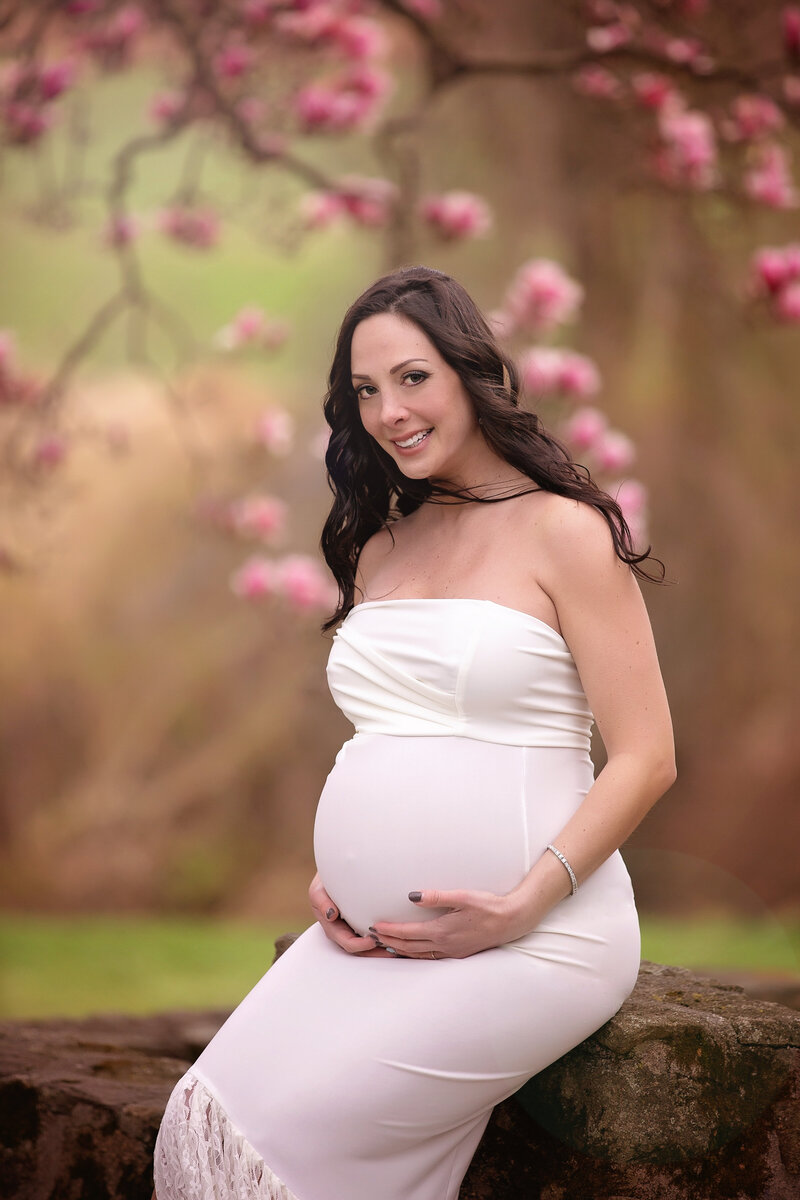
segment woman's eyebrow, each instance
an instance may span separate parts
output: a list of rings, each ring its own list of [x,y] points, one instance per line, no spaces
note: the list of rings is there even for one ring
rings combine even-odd
[[[429,360],[422,358],[411,358],[396,365],[390,369],[389,374],[393,375],[403,367],[414,361],[428,362]],[[369,376],[357,374],[353,374],[352,379],[366,379],[370,378]]]

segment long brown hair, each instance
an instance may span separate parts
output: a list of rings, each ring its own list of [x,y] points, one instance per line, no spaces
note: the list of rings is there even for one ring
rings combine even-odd
[[[437,496],[457,497],[465,502],[493,503],[511,496],[480,498],[470,492],[408,478],[363,427],[351,375],[351,342],[356,326],[369,316],[391,312],[415,323],[433,343],[444,360],[457,372],[481,422],[482,433],[490,447],[512,466],[530,478],[539,488],[591,504],[602,513],[610,528],[616,554],[643,579],[663,578],[663,564],[646,550],[637,554],[630,531],[618,503],[594,483],[587,468],[573,462],[565,445],[546,432],[537,414],[519,407],[520,383],[516,365],[501,347],[473,300],[457,281],[436,269],[418,266],[396,270],[373,283],[348,309],[339,331],[323,410],[332,432],[325,458],[328,482],[335,498],[321,535],[321,549],[341,591],[337,610],[320,627],[327,632],[353,608],[357,561],[363,545],[378,529],[391,526],[391,521],[412,512],[424,502],[443,502]],[[662,568],[656,577],[641,566],[648,559]]]

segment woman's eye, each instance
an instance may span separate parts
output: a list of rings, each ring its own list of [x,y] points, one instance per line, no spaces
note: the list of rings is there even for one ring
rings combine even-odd
[[[410,371],[403,377],[406,379],[411,379],[415,384],[427,378],[427,373],[423,371]]]

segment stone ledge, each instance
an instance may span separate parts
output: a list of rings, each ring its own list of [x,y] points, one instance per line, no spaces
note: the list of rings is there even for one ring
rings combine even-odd
[[[800,1015],[779,1005],[749,998],[741,988],[698,977],[681,969],[643,963],[636,989],[616,1016],[591,1038],[528,1083],[518,1095],[497,1107],[460,1193],[463,1200],[799,1200],[800,1189]],[[140,1018],[105,1015],[80,1021],[0,1022],[0,1196],[15,1200],[150,1200],[152,1147],[164,1105],[174,1083],[228,1014],[184,1012]]]

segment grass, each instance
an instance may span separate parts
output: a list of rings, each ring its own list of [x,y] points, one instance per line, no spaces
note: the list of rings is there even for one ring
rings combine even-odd
[[[85,1015],[101,1011],[144,1013],[173,1008],[234,1007],[272,962],[274,938],[289,929],[302,930],[308,919],[258,925],[207,920],[92,917],[66,919],[32,916],[6,915],[0,918],[0,1017],[11,1018]],[[753,921],[717,916],[678,919],[643,916],[643,958],[696,968],[800,975],[800,922],[782,922],[776,918]]]

